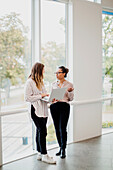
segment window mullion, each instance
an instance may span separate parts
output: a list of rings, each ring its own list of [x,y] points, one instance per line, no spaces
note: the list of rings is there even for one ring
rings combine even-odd
[[[67,50],[65,50],[66,64],[68,67],[68,4],[66,4],[65,7],[65,19],[66,17],[65,21],[66,25],[65,23],[65,31],[66,29],[65,34],[65,43],[66,41],[65,45],[65,49]]]
[[[31,25],[32,29],[32,64],[36,62],[36,61],[40,61],[41,55],[41,7],[40,3],[41,5],[41,0],[32,0],[32,27]]]

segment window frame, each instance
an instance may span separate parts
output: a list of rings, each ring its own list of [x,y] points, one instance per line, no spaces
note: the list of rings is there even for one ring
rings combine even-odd
[[[41,0],[31,0],[31,60],[33,65],[36,61],[40,61],[41,57],[41,23]],[[0,166],[4,165],[3,164],[2,153],[2,123],[1,119],[3,115],[4,116],[16,114],[20,114],[27,111],[27,108],[22,108],[24,109],[18,109],[7,111],[1,111],[0,109]],[[69,0],[58,0],[58,2],[66,3],[66,65],[68,65],[69,44],[68,42],[69,38],[68,32],[69,28],[69,17],[68,19],[69,13]],[[50,0],[53,1],[55,0]],[[37,37],[39,38],[36,38]]]

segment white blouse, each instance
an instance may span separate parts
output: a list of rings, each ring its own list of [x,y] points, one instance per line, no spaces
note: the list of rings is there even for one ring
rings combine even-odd
[[[41,94],[44,93],[46,93],[46,90],[44,86],[43,87],[41,91],[37,88],[35,81],[30,78],[29,78],[26,83],[25,88],[25,101],[30,103],[30,105],[32,104],[34,106],[35,110],[35,114],[39,117],[48,117],[48,110],[47,103],[41,100],[42,98]]]
[[[66,94],[65,92],[64,97],[62,101],[67,102],[72,101],[74,97],[74,90],[71,92],[66,91]],[[66,87],[68,89],[69,88],[73,88],[73,84],[66,80],[63,82],[63,83],[61,88]],[[55,88],[60,88],[59,85],[59,81],[56,81],[58,82],[54,82],[52,85],[53,90]]]

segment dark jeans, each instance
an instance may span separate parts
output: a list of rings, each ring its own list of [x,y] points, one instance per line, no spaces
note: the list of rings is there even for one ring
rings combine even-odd
[[[68,103],[64,102],[56,102],[58,103],[51,104],[50,108],[52,117],[53,119],[54,124],[56,132],[57,140],[61,149],[65,149],[66,148],[67,138],[67,125],[69,117],[70,111],[70,105]]]
[[[46,130],[47,116],[46,118],[40,117],[38,117],[35,113],[35,107],[34,109],[33,105],[31,105],[31,116],[36,126],[36,139],[37,151],[40,152],[42,153],[40,154],[47,154],[46,143],[47,129]]]

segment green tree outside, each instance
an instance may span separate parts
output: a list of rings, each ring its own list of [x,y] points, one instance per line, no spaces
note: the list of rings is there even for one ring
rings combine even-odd
[[[109,77],[112,78],[112,80],[110,81],[112,84],[111,94],[112,93],[113,93],[113,16],[109,15],[104,15],[103,13],[103,68],[105,68],[104,74]]]
[[[18,79],[21,80],[22,83],[25,82],[25,78],[26,62],[28,51],[26,50],[29,48],[28,46],[30,46],[30,43],[27,38],[28,28],[24,26],[22,22],[19,18],[19,14],[14,13],[10,13],[0,18],[0,80],[1,86],[3,89],[5,80],[9,79],[11,84],[14,85],[18,84]],[[27,47],[27,49],[25,48]]]
[[[57,45],[56,42],[49,42],[45,44],[46,45],[42,47],[42,56],[41,60],[43,64],[44,63],[46,67],[45,77],[45,81],[47,81],[51,83],[54,81],[55,81],[55,76],[54,72],[55,72],[58,66],[62,64],[62,65],[65,64],[65,48],[64,44],[61,44]]]

